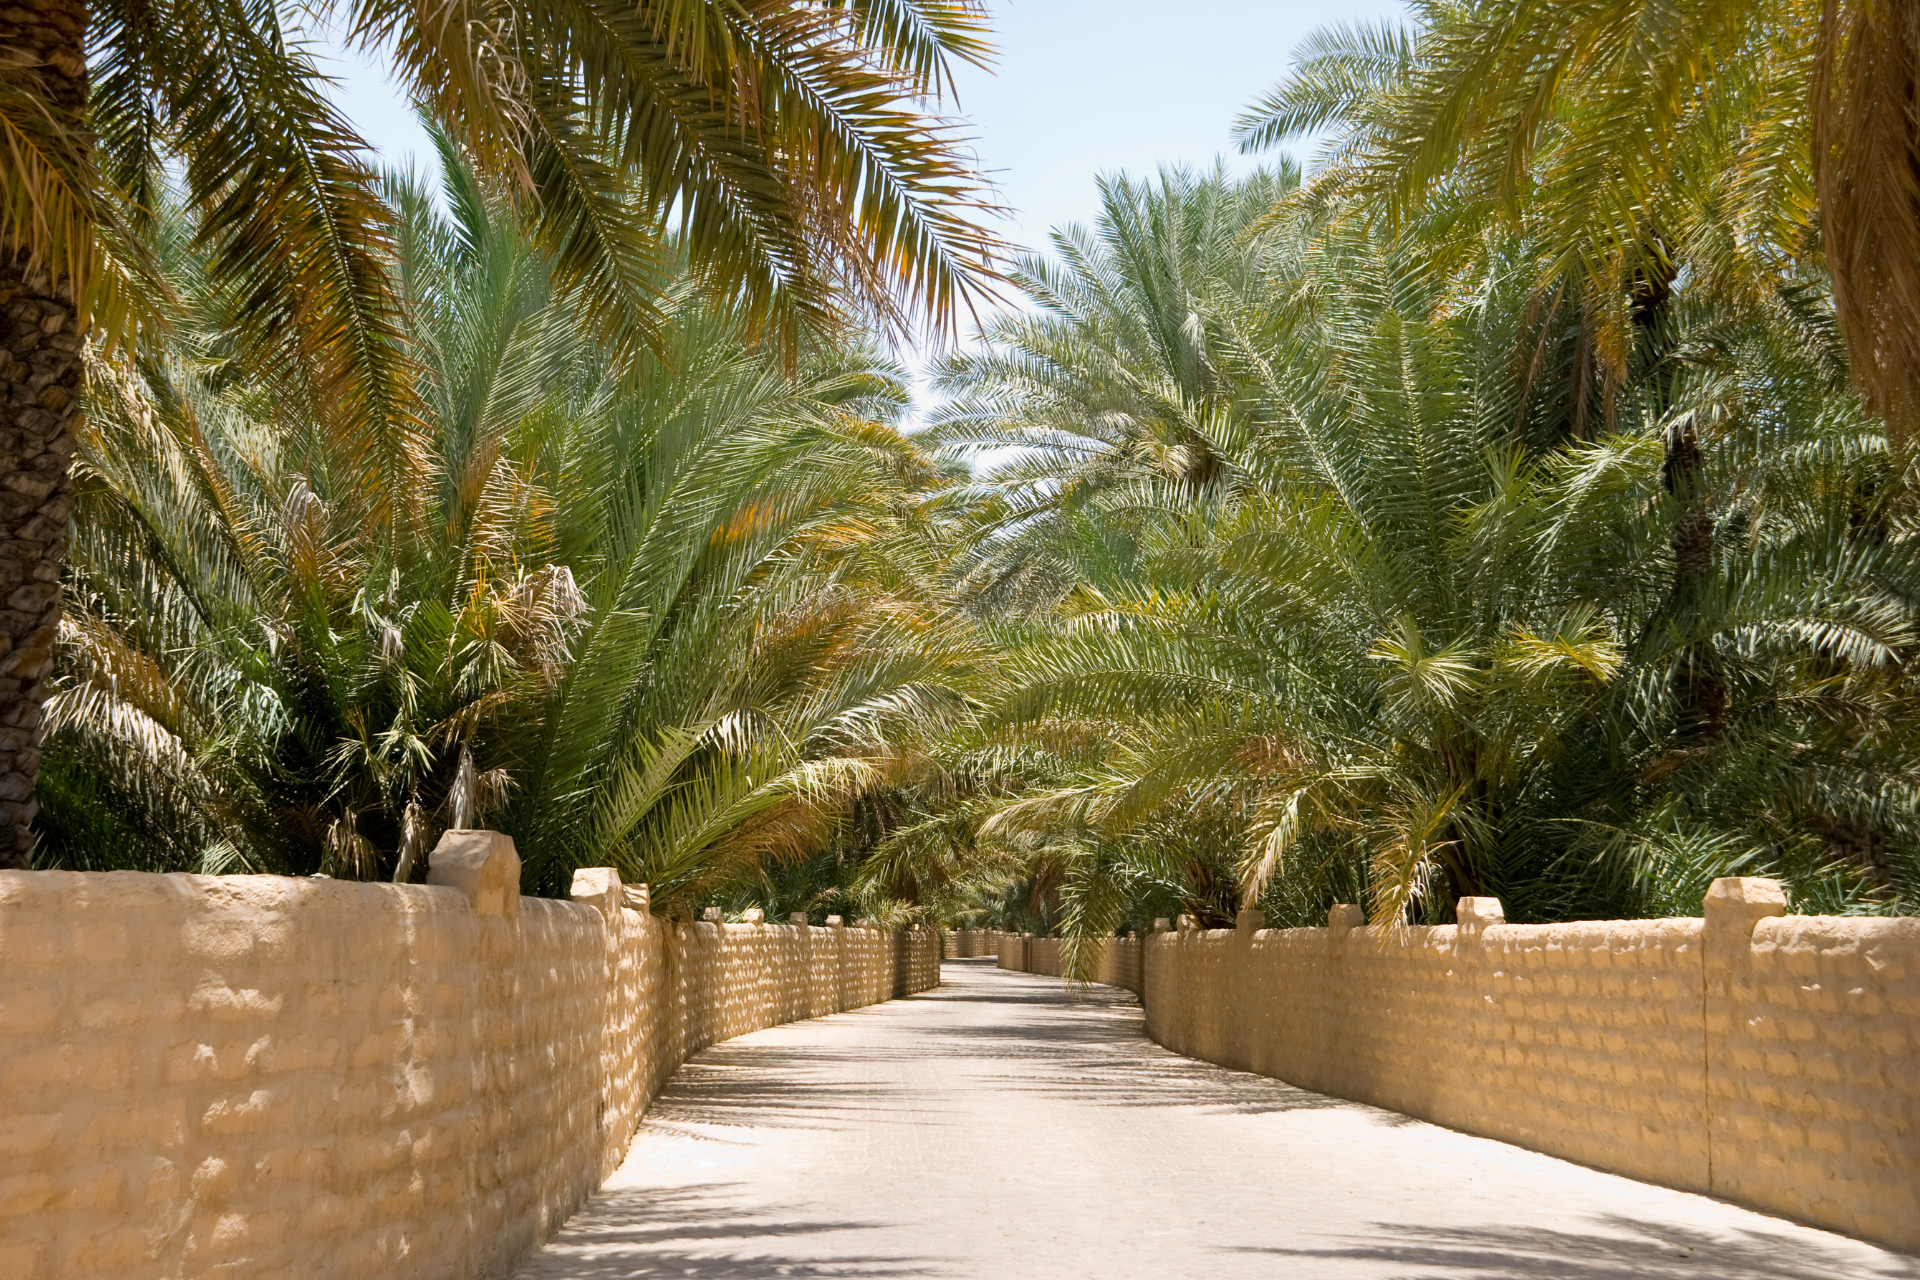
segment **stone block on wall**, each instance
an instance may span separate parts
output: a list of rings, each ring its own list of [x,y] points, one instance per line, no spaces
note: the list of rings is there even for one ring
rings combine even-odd
[[[520,864],[512,839],[504,834],[482,830],[448,829],[430,854],[427,883],[456,888],[467,897],[477,916],[516,915],[520,898]]]

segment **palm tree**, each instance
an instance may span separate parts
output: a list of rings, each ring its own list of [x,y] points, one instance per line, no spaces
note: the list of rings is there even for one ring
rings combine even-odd
[[[1243,406],[1223,361],[1217,316],[1224,306],[1264,295],[1270,251],[1250,234],[1274,203],[1297,187],[1298,171],[1289,164],[1235,180],[1218,164],[1205,173],[1169,166],[1152,183],[1119,175],[1099,178],[1102,209],[1093,228],[1071,226],[1052,233],[1055,261],[1035,254],[1019,258],[1011,278],[1036,306],[1031,314],[1003,315],[983,326],[983,348],[952,355],[940,368],[940,387],[950,397],[935,413],[924,439],[960,459],[987,458],[992,464],[980,482],[951,496],[965,506],[972,563],[966,593],[1001,608],[1021,596],[1044,607],[1069,586],[1062,565],[1045,560],[1046,538],[1005,538],[1007,531],[1041,524],[1068,525],[1087,500],[1114,487],[1157,481],[1204,491],[1218,479],[1221,464],[1209,440],[1244,429]]]
[[[255,361],[247,373],[289,400],[310,404],[360,468],[334,499],[341,517],[397,528],[405,495],[432,483],[433,460],[398,302],[382,260],[397,232],[370,179],[359,140],[330,103],[316,65],[273,5],[35,3],[0,16],[0,146],[0,380],[4,610],[0,610],[0,865],[23,865],[30,847],[42,712],[57,625],[76,398],[89,334],[117,342],[167,314],[167,283],[144,247],[176,174],[201,247],[208,292]],[[521,220],[548,258],[575,317],[626,353],[658,341],[672,259],[683,252],[714,289],[789,344],[849,308],[899,322],[912,307],[949,319],[990,274],[994,242],[972,222],[983,203],[952,129],[920,109],[946,89],[949,60],[986,56],[974,4],[859,0],[798,8],[701,3],[437,11],[379,3],[315,9],[368,47],[386,50],[425,111],[511,188]]]
[[[423,354],[417,393],[438,477],[394,530],[363,522],[350,498],[359,463],[312,413],[230,373],[246,356],[205,292],[201,253],[185,230],[164,237],[161,256],[192,310],[169,339],[144,343],[134,363],[98,363],[80,458],[82,488],[61,677],[51,704],[44,864],[257,870],[411,879],[440,829],[484,821],[517,837],[530,891],[564,892],[574,866],[611,860],[671,910],[774,859],[808,860],[830,844],[852,803],[920,767],[913,744],[965,713],[984,655],[935,593],[937,555],[914,496],[937,479],[920,455],[884,422],[905,400],[891,370],[857,351],[784,361],[723,304],[669,279],[659,349],[616,361],[576,325],[551,263],[520,234],[508,194],[456,162],[446,173],[444,218],[417,181],[393,182],[407,342]]]
[[[1513,358],[1533,325],[1535,245],[1490,235],[1479,276],[1435,273],[1428,245],[1390,241],[1329,205],[1275,215],[1257,290],[1196,290],[1227,405],[1205,442],[1220,471],[1204,490],[1140,471],[1083,501],[1072,519],[1004,527],[1013,555],[1050,558],[1071,588],[1001,622],[1008,693],[981,725],[984,744],[1047,761],[1028,787],[966,813],[964,838],[1031,852],[1030,866],[1061,888],[1068,937],[1088,940],[1176,904],[1215,921],[1258,899],[1279,923],[1310,923],[1332,900],[1366,901],[1376,922],[1445,920],[1457,895],[1497,892],[1520,920],[1675,911],[1715,875],[1764,868],[1817,910],[1909,910],[1920,878],[1920,789],[1900,671],[1916,636],[1911,477],[1848,389],[1836,354],[1779,311],[1735,307],[1708,289],[1677,296],[1617,396],[1613,420],[1580,437],[1529,362]],[[1018,425],[1034,380],[1010,354],[999,421]],[[1062,487],[1097,461],[1064,451],[1047,460]],[[1036,401],[1031,438],[1055,439],[1056,399]],[[1676,439],[1695,451],[1683,484],[1668,464]],[[979,443],[1018,439],[1010,424]]]
[[[1485,217],[1522,225],[1546,251],[1542,280],[1572,274],[1585,307],[1607,337],[1601,362],[1621,378],[1632,342],[1628,313],[1651,292],[1660,296],[1681,272],[1766,293],[1810,257],[1830,271],[1833,309],[1860,395],[1903,438],[1920,427],[1920,133],[1911,89],[1920,70],[1920,26],[1908,7],[1871,0],[1761,4],[1746,0],[1608,0],[1584,5],[1482,0],[1462,5],[1415,1],[1410,26],[1331,27],[1306,42],[1297,71],[1240,119],[1242,145],[1253,151],[1302,133],[1331,129],[1329,181],[1364,193],[1401,228],[1437,209],[1469,233]]]

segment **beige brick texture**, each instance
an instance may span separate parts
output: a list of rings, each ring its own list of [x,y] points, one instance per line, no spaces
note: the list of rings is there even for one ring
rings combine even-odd
[[[998,933],[990,930],[955,930],[943,933],[943,954],[945,958],[972,958],[998,955]]]
[[[1707,1154],[1714,1194],[1920,1252],[1920,919],[1781,917],[1758,921],[1749,947],[1710,967],[1707,1016],[1709,1133]]]
[[[1920,919],[1781,917],[1782,907],[1731,902],[1722,911],[1710,896],[1707,918],[1514,926],[1497,923],[1381,931],[1355,927],[1357,911],[1336,907],[1330,928],[1161,932],[1146,940],[1116,939],[1105,948],[1099,981],[1140,991],[1150,1036],[1172,1050],[1664,1185],[1703,1192],[1906,1250],[1920,1250]],[[1059,974],[1058,941],[1015,937],[1000,941],[1002,968]],[[1718,882],[1735,899],[1752,881]]]
[[[591,872],[580,902],[525,899],[484,909],[460,887],[384,885],[273,877],[0,871],[0,1254],[6,1280],[298,1275],[342,1280],[503,1276],[521,1254],[548,1237],[618,1163],[648,1101],[683,1058],[716,1041],[778,1023],[836,1012],[938,984],[938,935],[784,925],[673,925],[624,905],[612,871]]]

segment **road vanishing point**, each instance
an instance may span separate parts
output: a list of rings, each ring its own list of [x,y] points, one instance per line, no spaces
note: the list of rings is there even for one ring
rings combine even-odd
[[[523,1264],[515,1280],[615,1280],[628,1277],[933,1277],[1131,1280],[1533,1280],[1857,1280],[1920,1276],[1918,1260],[1702,1196],[1662,1188],[1178,1055],[1150,1043],[1131,993],[992,969],[992,960],[946,961],[941,987],[916,996],[742,1036],[702,1052],[682,1066],[649,1111],[622,1166],[553,1241]]]

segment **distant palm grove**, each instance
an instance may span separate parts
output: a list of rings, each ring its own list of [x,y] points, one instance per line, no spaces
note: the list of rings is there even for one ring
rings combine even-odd
[[[1521,921],[1693,914],[1715,876],[1774,875],[1807,913],[1915,913],[1920,897],[1920,567],[1920,147],[1910,101],[1920,37],[1871,4],[1415,2],[1404,25],[1325,29],[1235,128],[1249,153],[1299,140],[1316,161],[1100,176],[1101,215],[1025,256],[990,232],[992,201],[938,103],[953,61],[989,58],[984,16],[964,0],[844,0],[804,8],[700,2],[622,7],[620,24],[539,6],[488,44],[368,2],[343,16],[416,87],[442,152],[436,173],[377,173],[272,14],[96,9],[87,41],[1,70],[10,399],[0,471],[46,474],[68,534],[0,543],[8,582],[60,582],[57,637],[16,598],[0,703],[0,786],[30,865],[418,879],[443,829],[487,825],[515,837],[531,893],[565,893],[573,867],[614,863],[671,915],[717,905],[997,924],[1090,940],[1181,913],[1218,925],[1257,904],[1273,926],[1321,923],[1331,902],[1363,902],[1374,923],[1448,921],[1460,895],[1493,894]],[[910,420],[905,372],[885,354],[916,325],[953,333],[926,420]],[[192,19],[215,53],[160,48],[141,23]],[[23,437],[72,462],[70,474],[34,462]]]

